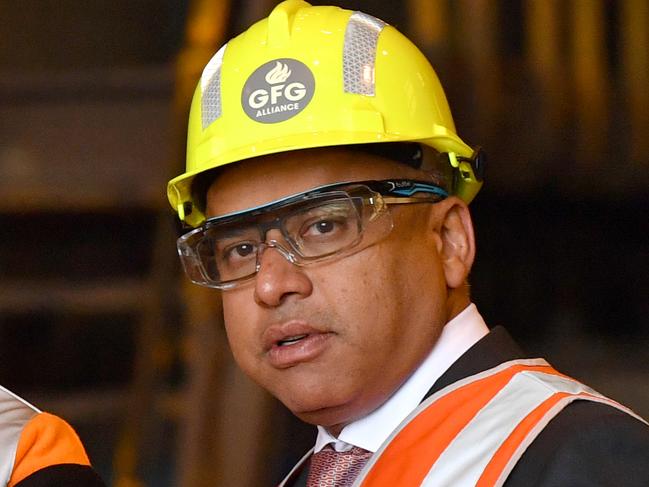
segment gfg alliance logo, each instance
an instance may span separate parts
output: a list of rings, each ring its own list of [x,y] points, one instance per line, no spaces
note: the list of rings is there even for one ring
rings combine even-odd
[[[242,93],[242,106],[245,112],[251,119],[263,123],[275,123],[284,121],[294,116],[304,109],[312,99],[315,87],[315,83],[313,75],[306,65],[294,59],[284,58],[268,62],[256,69],[245,83]]]

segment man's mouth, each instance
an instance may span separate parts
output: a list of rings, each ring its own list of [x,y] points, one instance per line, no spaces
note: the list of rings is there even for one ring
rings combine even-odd
[[[309,334],[302,334],[300,335],[292,336],[278,341],[277,344],[279,346],[283,346],[290,345],[296,343],[305,338],[309,336]]]
[[[293,320],[273,325],[266,330],[263,338],[268,360],[273,367],[282,369],[291,367],[297,364],[314,360],[329,346],[330,339],[335,334],[328,331],[318,329],[300,320]]]
[[[313,335],[317,335],[324,332],[302,320],[290,320],[283,322],[275,323],[269,326],[265,331],[262,337],[263,345],[267,351],[276,347],[284,347],[296,344],[308,338]]]

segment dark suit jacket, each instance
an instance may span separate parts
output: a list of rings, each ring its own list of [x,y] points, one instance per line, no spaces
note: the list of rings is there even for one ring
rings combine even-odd
[[[619,410],[603,404],[587,401],[575,401],[562,410],[543,430],[527,449],[505,482],[505,487],[584,487],[588,486],[627,487],[649,487],[649,426]],[[527,358],[503,327],[496,327],[455,362],[433,385],[426,397],[459,380],[497,366],[504,362],[516,359]],[[305,487],[308,468],[308,463],[289,485],[296,487]]]

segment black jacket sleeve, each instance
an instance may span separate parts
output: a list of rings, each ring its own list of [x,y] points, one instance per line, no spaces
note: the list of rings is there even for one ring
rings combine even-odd
[[[505,483],[505,487],[528,487],[532,486],[547,487],[649,487],[649,426],[621,411],[603,404],[586,401],[576,401],[568,406],[551,421],[528,448],[513,470]]]

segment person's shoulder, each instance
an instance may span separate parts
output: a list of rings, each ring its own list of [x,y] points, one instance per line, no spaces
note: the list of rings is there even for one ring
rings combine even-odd
[[[528,448],[512,471],[505,485],[509,487],[522,486],[572,486],[589,485],[627,487],[649,485],[649,426],[631,415],[608,405],[589,401],[575,401],[559,413],[541,432]]]
[[[89,460],[81,441],[72,427],[64,420],[57,416],[47,413],[39,412],[26,422],[20,434],[16,447],[14,464],[8,485],[19,487],[39,487],[63,485],[72,485],[84,487],[99,487],[105,485],[92,468]]]

